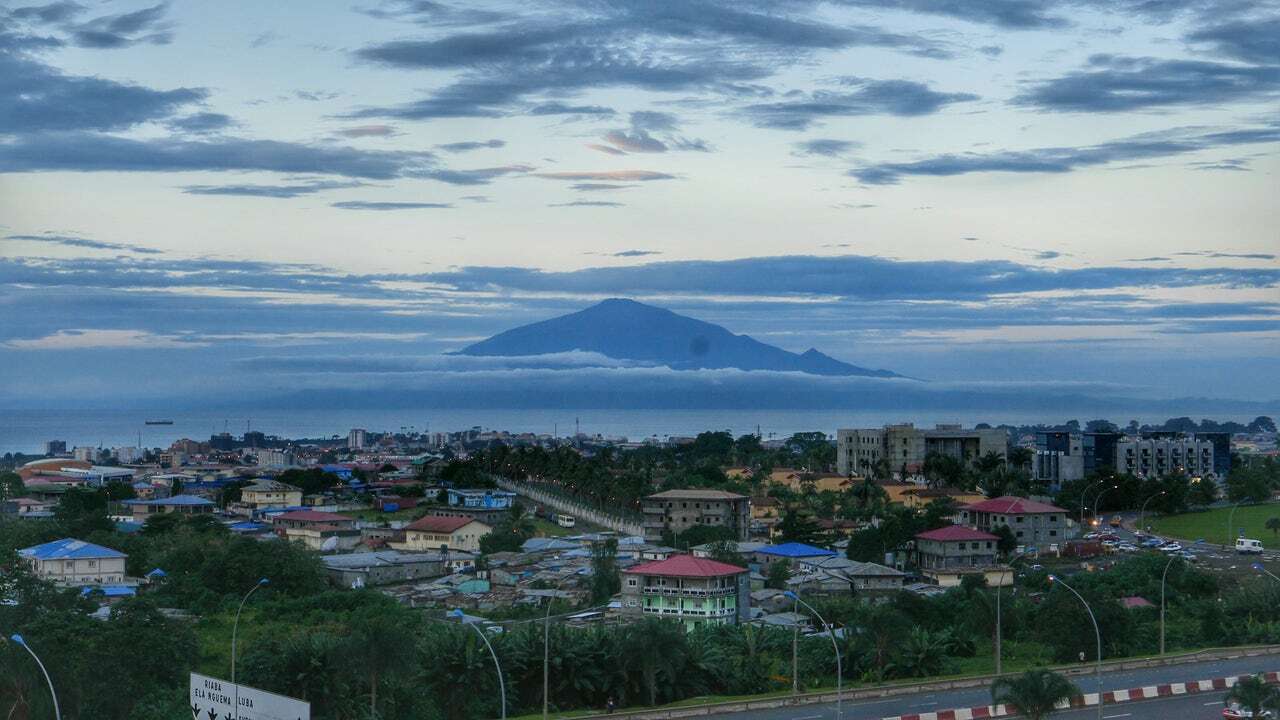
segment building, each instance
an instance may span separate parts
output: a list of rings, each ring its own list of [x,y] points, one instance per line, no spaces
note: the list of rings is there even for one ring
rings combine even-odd
[[[402,543],[388,543],[397,548],[415,552],[437,550],[444,548],[461,550],[471,552],[479,552],[480,539],[492,531],[492,526],[468,516],[454,517],[426,516],[415,521],[405,527],[405,537]]]
[[[810,488],[817,492],[827,491],[840,492],[848,486],[849,476],[836,473],[811,472],[789,468],[781,468],[771,471],[767,481],[771,485],[783,485],[796,492],[803,492]]]
[[[1014,496],[1004,496],[962,507],[959,514],[960,523],[991,533],[1002,524],[1008,526],[1019,545],[1038,546],[1049,544],[1062,543],[1069,538],[1067,511],[1059,507]]]
[[[1037,433],[1032,458],[1032,477],[1047,483],[1050,488],[1056,491],[1063,482],[1076,481],[1085,478],[1085,468],[1082,438],[1078,435],[1063,431],[1042,431]]]
[[[73,451],[73,455],[74,459],[84,462],[95,463],[98,459],[99,452],[97,448],[89,446],[76,446]]]
[[[347,447],[352,450],[365,449],[368,439],[366,429],[354,428],[349,431]]]
[[[1083,472],[1086,477],[1103,473],[1112,473],[1116,472],[1117,445],[1126,437],[1121,433],[1117,432],[1085,432],[1082,437]]]
[[[764,566],[783,560],[794,565],[808,561],[820,560],[837,556],[837,552],[797,542],[789,542],[776,545],[767,545],[760,547],[755,550],[753,559],[755,563]]]
[[[173,513],[188,515],[213,513],[216,508],[216,504],[208,499],[192,495],[183,494],[167,498],[160,498],[149,500],[129,500],[122,503],[130,508],[135,519],[144,519],[154,514]]]
[[[745,568],[691,555],[676,555],[667,559],[637,565],[622,571],[622,613],[635,616],[651,615],[679,621],[689,630],[701,625],[737,624],[749,619],[749,571]]]
[[[658,493],[644,498],[642,506],[645,540],[660,541],[665,531],[677,534],[698,526],[722,527],[730,529],[738,541],[746,541],[749,536],[751,522],[749,497],[720,490],[690,489],[679,489]]]
[[[300,488],[279,481],[262,479],[242,489],[240,502],[241,506],[252,511],[297,507],[302,504],[303,493]]]
[[[446,506],[437,506],[430,509],[429,514],[441,517],[471,517],[482,521],[490,525],[495,525],[509,513],[517,497],[516,493],[502,490],[480,489],[448,489]]]
[[[361,535],[354,518],[334,513],[302,510],[287,512],[276,515],[272,518],[272,530],[280,537],[293,542],[299,542],[310,549],[319,551],[350,550],[360,543]]]
[[[962,575],[982,571],[997,564],[997,545],[999,538],[989,533],[958,525],[953,525],[916,534],[916,565],[924,575],[940,585],[958,584]]]
[[[1005,430],[992,428],[976,429],[964,429],[957,425],[940,424],[933,429],[917,429],[911,424],[899,424],[870,429],[841,429],[837,431],[837,473],[843,476],[883,474],[883,468],[902,477],[918,472],[928,454],[936,453],[951,456],[969,464],[992,452],[1004,459],[1007,453],[1007,434]]]
[[[67,451],[66,442],[62,440],[52,440],[50,441],[46,441],[43,446],[45,455],[58,455],[65,454]]]
[[[1213,447],[1213,474],[1219,480],[1225,480],[1230,473],[1231,463],[1231,452],[1232,434],[1227,432],[1198,432],[1194,435],[1197,440],[1208,441]]]
[[[66,586],[111,585],[124,583],[127,555],[112,549],[73,539],[63,539],[19,550],[19,556],[28,562],[34,574],[43,579]]]
[[[289,449],[269,448],[258,448],[252,452],[259,466],[286,467],[294,465],[295,461],[293,452]]]
[[[122,464],[133,464],[140,463],[144,455],[144,451],[138,447],[130,446],[125,446],[121,447],[116,447],[111,450],[111,456],[118,462]]]
[[[1180,434],[1159,434],[1147,437],[1127,437],[1116,444],[1116,468],[1118,472],[1125,472],[1141,477],[1159,477],[1179,472],[1194,477],[1216,477],[1215,446],[1213,441]]]
[[[117,467],[93,465],[87,468],[73,467],[63,467],[58,471],[62,476],[78,480],[87,486],[99,487],[112,482],[126,482],[131,484],[135,473],[133,469]]]
[[[904,588],[906,573],[880,564],[859,562],[840,556],[807,559],[799,562],[795,572],[787,581],[788,587],[808,592],[817,591],[843,594],[858,593],[870,597],[886,597]]]
[[[425,578],[441,577],[450,573],[445,564],[446,556],[438,552],[405,553],[390,550],[384,551],[329,555],[322,559],[331,583],[339,588],[357,588],[411,582]],[[448,558],[452,565],[463,553],[456,553]]]

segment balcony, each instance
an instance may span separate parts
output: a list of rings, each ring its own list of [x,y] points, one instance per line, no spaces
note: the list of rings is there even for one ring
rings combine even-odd
[[[736,594],[736,588],[716,588],[712,589],[692,588],[684,588],[661,586],[643,586],[643,594],[650,595],[656,595],[703,598],[728,596]]]

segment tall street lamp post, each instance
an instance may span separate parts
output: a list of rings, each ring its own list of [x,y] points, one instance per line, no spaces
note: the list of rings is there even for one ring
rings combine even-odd
[[[1102,686],[1102,648],[1100,630],[1096,618],[1089,605],[1080,594],[1060,577],[1055,575],[1050,575],[1049,580],[1056,585],[1060,585],[1070,591],[1084,606],[1094,627],[1097,651],[1096,668],[1096,677],[1098,701],[1097,712],[1098,719],[1102,720],[1102,703],[1103,699]]]
[[[1117,489],[1119,485],[1114,485],[1109,487],[1102,489],[1095,498],[1093,506],[1093,517],[1095,522],[1097,522],[1099,505],[1101,499],[1105,494],[1111,490]]]
[[[1164,655],[1166,647],[1165,623],[1166,607],[1166,586],[1167,574],[1173,562],[1178,556],[1174,553],[1170,553],[1169,559],[1162,573],[1161,588],[1160,623],[1160,636],[1159,651],[1160,655]],[[1203,543],[1204,539],[1198,539],[1187,547],[1195,547]]]
[[[1086,506],[1087,493],[1094,487],[1107,481],[1105,479],[1089,484],[1082,492],[1080,498],[1080,507],[1079,516],[1081,525],[1084,525],[1084,517]]]
[[[56,693],[51,679],[45,667],[40,659],[21,635],[15,633],[9,638],[13,643],[22,647],[30,654],[37,664],[45,678],[51,693],[55,714],[56,720],[61,720],[60,710]]]
[[[842,666],[840,650],[834,632],[834,628],[826,622],[824,618],[808,603],[800,598],[798,594],[792,591],[785,591],[784,596],[803,606],[815,615],[829,633],[835,654],[837,675],[836,714],[835,720],[843,720],[842,711]]]
[[[236,681],[237,642],[238,624],[243,608],[251,596],[259,589],[269,584],[269,579],[264,577],[259,579],[250,590],[246,593],[238,607],[233,626],[231,649],[231,682],[234,688],[235,718],[239,719],[238,685]]]
[[[1233,517],[1234,513],[1243,502],[1245,502],[1244,498],[1233,505],[1228,515],[1227,534],[1226,541],[1222,547],[1225,551],[1233,543],[1233,534],[1234,530],[1233,523]]]
[[[1144,501],[1140,509],[1140,515],[1138,527],[1137,529],[1141,532],[1145,532],[1145,509],[1150,501],[1155,498],[1166,494],[1166,491],[1161,490],[1148,498]]]
[[[507,716],[507,707],[505,689],[505,683],[502,671],[498,657],[485,631],[480,628],[477,623],[466,623],[465,616],[461,609],[455,609],[448,614],[456,618],[465,625],[472,627],[481,638],[488,650],[494,662],[499,681],[501,701],[501,720],[506,720]]]
[[[1015,555],[1008,560],[1008,567],[1001,571],[996,591],[996,617],[995,640],[995,674],[998,676],[1002,674],[1002,618],[1001,599],[1004,575],[1012,569],[1012,563],[1021,558],[1025,557],[1026,553],[1020,553]]]

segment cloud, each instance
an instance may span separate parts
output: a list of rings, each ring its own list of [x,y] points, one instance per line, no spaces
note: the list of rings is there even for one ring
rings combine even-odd
[[[224,114],[211,112],[200,112],[192,115],[170,119],[165,123],[168,128],[175,131],[194,134],[201,134],[216,133],[235,124],[230,116]]]
[[[341,93],[330,91],[318,90],[314,91],[296,90],[293,94],[294,98],[310,102],[320,102],[335,99],[341,96]]]
[[[1237,60],[1271,66],[1280,65],[1280,18],[1272,17],[1265,19],[1254,19],[1234,21],[1202,28],[1191,33],[1186,37],[1191,43],[1209,43],[1218,54]]]
[[[376,18],[411,22],[431,27],[465,26],[498,22],[510,18],[508,13],[476,8],[461,8],[432,0],[383,0],[377,8],[357,8],[357,11]]]
[[[501,148],[506,145],[505,141],[498,139],[491,139],[486,141],[473,141],[449,143],[436,145],[437,148],[451,153],[459,153],[482,149],[492,149]]]
[[[617,150],[623,152],[652,153],[667,152],[667,145],[653,137],[646,131],[641,128],[630,133],[623,130],[615,130],[607,132],[602,138]]]
[[[57,24],[66,22],[84,12],[85,7],[77,3],[64,0],[40,6],[30,6],[15,8],[8,14],[12,18],[46,24]]]
[[[512,174],[522,174],[530,172],[536,168],[526,165],[510,165],[504,166],[461,170],[453,169],[443,169],[427,170],[414,173],[413,177],[436,180],[450,184],[459,185],[478,185],[489,184],[493,179]]]
[[[820,138],[794,143],[795,150],[792,154],[803,155],[824,156],[829,157],[841,155],[849,150],[859,146],[859,144],[851,141],[835,139],[825,139]]]
[[[881,81],[847,77],[844,84],[858,88],[849,92],[837,92],[821,90],[805,93],[795,93],[795,98],[777,102],[749,104],[739,112],[754,126],[788,130],[804,130],[824,118],[872,115],[917,116],[935,113],[951,103],[975,101],[978,96],[968,93],[945,93],[934,91],[924,84],[905,80],[887,80]]]
[[[998,57],[1004,53],[1004,47],[997,45],[986,45],[978,48],[979,52],[990,57]]]
[[[992,25],[1011,30],[1027,30],[1063,27],[1069,24],[1068,19],[1050,12],[1059,4],[1046,0],[981,0],[973,2],[955,2],[951,0],[842,0],[843,4],[861,7],[896,10],[924,14],[938,15],[979,24]]]
[[[656,171],[638,170],[618,170],[614,171],[569,171],[532,173],[532,176],[545,179],[568,181],[627,182],[642,182],[675,179],[675,175]]]
[[[96,349],[137,349],[144,350],[167,349],[193,349],[206,346],[207,343],[191,340],[181,340],[140,330],[122,329],[65,329],[43,337],[28,339],[13,339],[2,343],[3,347],[15,350],[32,351],[62,351]]]
[[[591,149],[608,154],[617,156],[626,155],[626,151],[619,148],[608,145],[589,143],[585,146]]]
[[[843,203],[837,203],[831,206],[837,209],[868,209],[878,207],[874,204],[864,203],[851,203],[845,202]],[[838,247],[847,247],[847,244],[842,244]]]
[[[1112,55],[1094,55],[1089,60],[1088,69],[1036,84],[1016,97],[1015,103],[1052,111],[1083,112],[1125,112],[1140,109],[1181,105],[1218,105],[1246,99],[1266,97],[1280,91],[1280,67],[1254,67],[1203,61],[1121,57]]]
[[[368,125],[355,126],[335,131],[337,135],[348,138],[379,137],[392,137],[398,135],[399,133],[394,126],[382,124],[372,124]]]
[[[578,200],[569,202],[548,204],[548,207],[624,207],[623,203],[607,201]]]
[[[670,113],[654,111],[635,111],[630,114],[631,127],[636,130],[657,131],[674,131],[678,129],[679,122],[677,117]]]
[[[9,240],[55,244],[63,246],[93,249],[124,251],[142,254],[153,255],[162,254],[162,251],[143,246],[107,242],[72,236],[51,234],[41,235],[9,235],[5,238]]]
[[[570,105],[560,102],[547,102],[535,105],[528,110],[528,114],[536,116],[551,115],[577,115],[600,116],[612,116],[617,113],[612,108],[596,105]]]
[[[1190,256],[1205,257],[1215,259],[1240,259],[1263,260],[1275,260],[1278,255],[1267,253],[1236,253],[1206,250],[1204,251],[1187,251],[1171,253],[1175,256]]]
[[[631,188],[637,186],[629,184],[603,183],[577,183],[571,186],[571,189],[581,191],[591,192],[600,191],[610,191]]]
[[[972,153],[939,155],[911,162],[893,162],[869,165],[851,170],[848,174],[867,184],[880,185],[894,184],[908,176],[946,177],[983,172],[1039,173],[1064,173],[1118,161],[1130,161],[1175,156],[1219,147],[1280,141],[1280,124],[1250,128],[1215,130],[1181,128],[1161,133],[1150,133],[1090,146],[1072,148],[1054,147],[983,154]]]
[[[81,47],[100,49],[115,49],[129,47],[140,43],[167,44],[172,40],[171,26],[163,22],[169,4],[164,3],[132,12],[98,17],[71,29],[71,36],[75,44]]]
[[[198,185],[184,186],[182,190],[184,194],[201,195],[259,197],[285,199],[314,194],[323,191],[337,189],[346,189],[364,186],[362,182],[338,181],[316,181],[282,185],[236,184],[222,185]]]
[[[249,43],[250,47],[255,49],[265,47],[280,39],[280,35],[274,31],[269,30],[256,35]]]
[[[645,256],[658,255],[662,254],[661,251],[646,250],[632,249],[634,250],[629,250],[617,252],[610,254],[614,257],[641,257]]]
[[[383,211],[429,209],[444,209],[454,207],[449,203],[415,202],[386,202],[364,201],[343,201],[329,204],[333,208],[348,210],[366,210]]]

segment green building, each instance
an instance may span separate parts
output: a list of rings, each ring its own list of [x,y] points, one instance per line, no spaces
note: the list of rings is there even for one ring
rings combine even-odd
[[[735,624],[748,618],[749,602],[749,576],[746,568],[690,555],[677,555],[664,560],[641,564],[623,571],[622,594],[622,610],[626,615],[652,615],[679,621],[688,629],[704,624]]]

